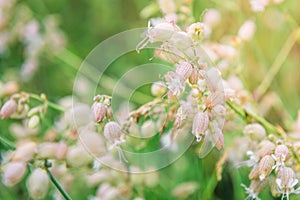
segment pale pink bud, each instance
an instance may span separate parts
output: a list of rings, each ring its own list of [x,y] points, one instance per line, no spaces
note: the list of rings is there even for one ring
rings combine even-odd
[[[176,65],[176,73],[179,75],[185,80],[189,78],[191,76],[193,69],[192,65],[189,62],[181,61],[180,60],[179,64]]]
[[[268,140],[263,140],[259,145],[258,157],[259,156],[261,158],[267,155],[271,155],[275,149],[275,144]]]
[[[254,195],[257,196],[268,184],[268,183],[267,179],[265,179],[262,181],[258,180],[260,179],[254,179],[256,180],[251,180],[250,187],[249,187]]]
[[[159,97],[160,97],[165,93],[167,88],[166,88],[165,84],[161,81],[160,81],[153,83],[151,87],[151,91],[152,95]]]
[[[34,199],[41,199],[45,197],[48,191],[49,186],[50,182],[49,178],[46,172],[40,168],[37,168],[30,174],[27,180],[26,185],[27,188],[30,196]]]
[[[238,32],[238,34],[239,38],[240,38],[245,41],[250,41],[253,37],[254,33],[256,29],[256,26],[253,20],[247,20],[240,28]]]
[[[173,0],[158,0],[159,8],[161,9],[162,13],[167,14],[171,14],[176,12],[176,5]]]
[[[275,153],[274,154],[276,159],[277,159],[282,162],[285,161],[288,155],[289,151],[286,145],[278,145],[275,150]]]
[[[287,191],[291,191],[298,182],[298,178],[297,180],[296,177],[295,173],[293,169],[288,167],[283,167],[278,173],[278,179],[277,177],[276,182],[280,190]]]
[[[70,148],[69,147],[66,158],[67,162],[67,164],[73,167],[80,167],[89,164],[92,160],[92,158],[88,152],[81,146],[75,146]]]
[[[196,84],[198,82],[199,74],[197,69],[195,68],[194,67],[189,78],[189,82],[192,84]]]
[[[261,125],[257,123],[253,123],[248,125],[244,128],[243,133],[251,138],[251,139],[256,140],[263,140],[266,136],[266,132],[265,128]]]
[[[36,143],[34,142],[27,142],[23,143],[18,146],[17,147],[13,154],[12,160],[15,161],[19,161],[26,162],[30,160],[32,158],[36,151]]]
[[[192,46],[192,42],[190,37],[188,37],[187,33],[182,31],[179,31],[174,33],[169,41],[173,46],[174,44],[174,47],[180,50],[185,50]]]
[[[107,183],[102,183],[104,184],[101,184],[97,190],[97,197],[102,200],[112,200],[117,199],[117,198],[120,194],[117,188],[112,187],[112,186]]]
[[[108,107],[107,109],[106,116],[107,118],[111,119],[113,115],[112,107]]]
[[[257,164],[255,165],[254,165],[248,176],[249,179],[251,180],[259,178],[259,173],[260,173],[259,169],[259,165]]]
[[[18,183],[22,180],[25,174],[26,170],[26,164],[23,162],[11,162],[6,165],[2,176],[3,178],[3,182],[5,185],[10,187],[13,186]]]
[[[16,112],[17,108],[17,104],[15,100],[11,99],[7,101],[2,107],[0,113],[0,117],[1,115],[2,119],[6,119],[8,118]]]
[[[103,140],[100,135],[95,132],[88,132],[84,133],[80,133],[80,138],[82,142],[85,146],[86,148],[89,152],[97,157],[98,157],[102,156],[105,152],[105,145],[103,141]]]
[[[30,118],[28,122],[28,127],[32,129],[36,128],[39,124],[40,123],[40,119],[39,116],[35,115],[34,115],[31,117]]]
[[[55,156],[58,145],[57,143],[47,142],[43,142],[45,143],[41,143],[38,147],[37,153],[39,157],[44,158],[54,158]]]
[[[106,110],[107,112],[105,105],[101,102],[95,102],[92,107],[93,115],[94,113],[94,118],[96,122],[101,122],[104,118],[106,115]]]
[[[57,148],[55,154],[56,158],[60,160],[65,158],[65,157],[67,153],[68,147],[66,142],[62,141],[63,142],[59,142],[57,146]]]
[[[115,142],[120,140],[121,135],[122,135],[120,126],[119,125],[119,124],[113,121],[109,122],[105,125],[104,130],[104,135],[106,139],[112,143],[116,143]]]
[[[267,155],[263,157],[259,163],[259,178],[261,181],[265,179],[268,175],[269,176],[273,169],[273,167],[275,163],[274,159],[269,155]]]
[[[215,143],[215,145],[218,150],[222,150],[224,146],[224,137],[222,132],[221,129],[218,128],[214,130],[215,132],[211,134],[213,134],[213,138]]]
[[[197,138],[197,142],[200,142],[205,132],[208,128],[209,123],[209,119],[207,113],[205,112],[198,112],[195,116],[193,121],[192,132],[196,137]]]

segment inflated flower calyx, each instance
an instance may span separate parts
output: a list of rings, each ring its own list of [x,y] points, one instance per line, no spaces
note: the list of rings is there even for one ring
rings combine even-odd
[[[209,122],[209,118],[206,112],[198,112],[195,116],[193,121],[192,132],[196,137],[198,143],[199,142],[200,142],[202,138],[202,137],[205,133],[205,132],[208,128]]]

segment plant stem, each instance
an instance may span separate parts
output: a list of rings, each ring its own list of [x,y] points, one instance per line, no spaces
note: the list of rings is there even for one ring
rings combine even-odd
[[[286,135],[284,131],[281,129],[275,126],[262,117],[259,116],[253,112],[246,109],[239,105],[233,103],[229,101],[226,101],[226,104],[247,123],[248,123],[249,121],[248,117],[250,117],[262,125],[267,131],[270,134],[274,133],[279,135],[285,138]]]
[[[258,87],[256,92],[257,98],[258,99],[265,93],[270,86],[274,78],[279,71],[284,62],[289,54],[292,48],[297,40],[299,32],[299,28],[297,28],[291,33],[280,51],[274,62],[267,73],[265,77],[261,83]]]
[[[72,200],[72,199],[62,187],[55,178],[52,174],[48,168],[49,167],[45,167],[47,173],[50,178],[50,179],[55,186],[66,200]]]
[[[5,138],[0,135],[0,142],[9,149],[11,150],[15,150],[16,148],[14,144],[7,139]]]
[[[47,105],[52,108],[56,110],[61,112],[65,112],[65,109],[54,103],[47,101],[46,100]],[[41,102],[45,102],[46,101],[39,96],[40,95],[33,94],[29,94],[31,98]]]

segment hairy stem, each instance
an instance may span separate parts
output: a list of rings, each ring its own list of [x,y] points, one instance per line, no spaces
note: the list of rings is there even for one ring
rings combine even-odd
[[[49,102],[47,99],[46,104],[53,109],[58,111],[61,112],[65,112],[65,109],[54,103],[50,102]],[[33,94],[29,94],[31,98],[41,102],[44,102],[45,104],[45,100],[40,97],[39,95]]]

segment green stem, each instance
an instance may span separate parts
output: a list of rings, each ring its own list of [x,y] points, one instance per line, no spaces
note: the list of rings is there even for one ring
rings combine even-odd
[[[260,98],[267,90],[270,86],[274,78],[277,74],[281,68],[281,67],[285,61],[291,50],[297,40],[299,32],[299,28],[298,28],[291,33],[286,41],[283,46],[271,67],[270,68],[265,77],[261,83],[258,87],[256,93],[257,91],[257,98],[260,99]]]
[[[46,171],[48,175],[50,178],[50,179],[55,186],[66,200],[72,200],[72,199],[62,187],[55,178],[52,174],[48,168],[49,167],[45,167],[46,169]]]
[[[285,138],[285,134],[283,130],[279,128],[278,128],[269,122],[265,119],[263,117],[259,116],[253,112],[248,110],[244,108],[239,105],[233,103],[229,101],[226,101],[226,104],[247,123],[248,123],[249,121],[248,117],[250,117],[262,125],[266,129],[269,134],[273,134],[271,133],[277,134]]]
[[[65,112],[65,109],[54,103],[47,101],[46,100],[47,105],[52,108],[60,112]],[[31,98],[41,102],[45,102],[46,101],[39,96],[40,95],[33,94],[29,94]]]
[[[5,138],[0,135],[0,142],[9,149],[11,150],[15,150],[16,148],[14,144],[7,139]]]

